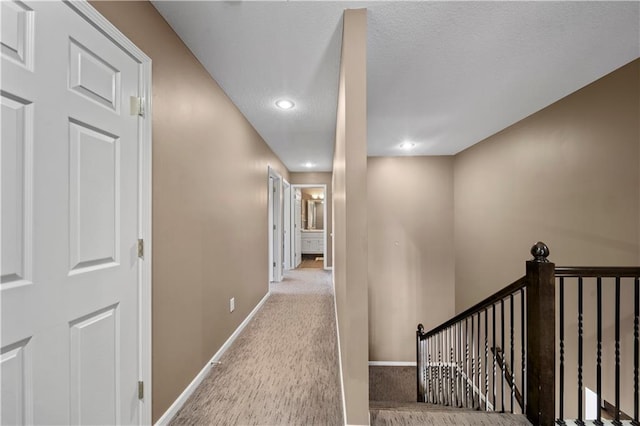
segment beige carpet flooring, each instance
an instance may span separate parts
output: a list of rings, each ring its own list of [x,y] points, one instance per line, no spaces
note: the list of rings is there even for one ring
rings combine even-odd
[[[315,260],[320,258],[319,257],[315,256],[307,257],[303,257],[302,261],[298,267],[298,269],[305,268],[303,269],[310,268],[324,268],[324,260]]]
[[[330,273],[324,270],[304,269],[287,272],[283,281],[271,285],[271,294],[257,314],[223,356],[220,361],[172,420],[170,425],[343,425],[333,297]]]

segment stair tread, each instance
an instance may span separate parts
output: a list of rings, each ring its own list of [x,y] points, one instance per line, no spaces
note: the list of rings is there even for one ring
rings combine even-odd
[[[529,426],[530,424],[524,415],[517,414],[480,411],[467,408],[450,407],[441,405],[413,402],[381,401],[370,401],[371,425],[404,425],[408,426],[415,425],[484,425],[507,426]]]
[[[434,404],[414,402],[386,401],[370,401],[370,409],[383,410],[412,411],[460,411],[471,412],[476,411],[469,408],[463,408]]]

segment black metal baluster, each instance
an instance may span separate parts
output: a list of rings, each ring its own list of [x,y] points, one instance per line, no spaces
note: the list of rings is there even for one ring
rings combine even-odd
[[[504,305],[504,299],[501,299],[500,303],[501,307],[501,346],[502,360],[501,371],[502,369],[501,378],[501,412],[505,413],[504,406],[505,408],[504,393],[505,371],[505,341],[504,337],[505,331]]]
[[[443,377],[442,362],[442,343],[441,339],[442,337],[441,333],[438,333],[439,338],[438,341],[438,396],[437,401],[438,399],[438,404],[443,404],[443,391],[442,387],[443,383],[442,379]]]
[[[525,322],[525,291],[523,287],[520,291],[521,301],[521,385],[522,401],[523,405],[521,408],[523,414],[526,413],[526,385],[525,381],[526,377],[526,361],[525,338],[525,329],[526,331]]]
[[[431,358],[430,363],[430,367],[432,374],[433,379],[432,380],[432,387],[431,389],[432,393],[431,398],[433,403],[437,403],[436,397],[437,395],[437,385],[438,381],[436,359],[437,361],[437,339],[434,334],[432,341],[433,345],[432,346]]]
[[[454,355],[454,346],[455,348],[454,340],[455,336],[454,329],[453,325],[450,329],[450,363],[449,367],[450,375],[450,405],[455,407],[455,386]]]
[[[469,335],[468,322],[468,317],[465,321],[465,399],[464,406],[468,408],[469,396],[469,390],[470,392],[469,385],[469,343],[468,339]]]
[[[444,352],[445,380],[445,401],[446,405],[450,405],[450,386],[449,388],[450,380],[450,365],[447,365],[447,355],[450,351],[449,331],[447,328],[444,332],[444,343],[445,341]]]
[[[613,421],[614,425],[621,425],[620,418],[620,278],[619,276],[615,278],[615,420]]]
[[[470,336],[471,348],[471,402],[471,408],[475,408],[475,388],[476,390],[475,381],[475,359],[474,336],[474,332],[475,324],[474,317],[472,314],[471,319],[471,332]]]
[[[477,409],[481,409],[481,374],[482,368],[480,348],[480,339],[481,335],[480,328],[481,323],[480,312],[478,312],[477,317],[477,346],[476,344],[477,352],[477,396]]]
[[[640,309],[640,278],[636,276],[634,286],[634,398],[634,420],[636,425],[640,424],[639,413],[639,386],[640,388],[639,379],[639,360],[640,356],[639,343]]]
[[[417,402],[425,402],[426,385],[428,378],[425,373],[426,371],[424,367],[424,352],[427,346],[426,340],[421,340],[417,331],[417,357],[416,355],[417,363],[417,377],[418,381],[417,388],[418,393],[417,396]],[[419,326],[417,330],[420,330]]]
[[[431,363],[432,357],[433,346],[431,337],[429,340],[427,360],[427,366],[430,378],[428,386],[428,397],[427,399],[429,403],[433,403],[433,383],[435,379],[434,376]]]
[[[582,398],[583,390],[583,377],[582,373],[583,367],[583,278],[579,276],[578,281],[578,401],[578,418],[575,423],[579,425],[584,425],[583,418],[583,402]]]
[[[511,400],[510,404],[511,412],[512,414],[514,411],[515,390],[516,382],[516,371],[514,361],[514,298],[512,293],[510,296],[510,354],[511,376]]]
[[[560,355],[559,378],[559,416],[558,423],[564,426],[564,353],[564,277],[560,277],[559,282],[559,339]]]
[[[451,405],[451,377],[453,377],[451,370],[451,359],[453,347],[451,344],[451,326],[447,330],[447,351],[449,354],[449,362],[447,366],[447,405]]]
[[[441,364],[442,372],[442,404],[447,406],[447,383],[448,379],[446,365],[447,353],[446,330],[441,331],[442,351],[442,360]]]
[[[496,307],[495,302],[492,306],[492,326],[493,348],[493,357],[492,372],[493,376],[492,381],[492,393],[493,397],[492,401],[493,405],[493,411],[496,411],[496,359],[497,355],[496,342],[496,316],[495,311]]]
[[[485,375],[485,384],[484,388],[485,392],[484,391],[485,399],[485,411],[488,411],[489,398],[488,389],[489,383],[489,379],[488,356],[488,311],[486,308],[484,311],[484,334],[485,338],[484,343],[484,353]]]
[[[458,380],[457,387],[458,403],[458,407],[463,407],[463,399],[464,389],[462,380],[463,380],[462,370],[463,364],[463,356],[462,333],[462,322],[458,322],[458,359],[457,368]]]
[[[596,371],[597,405],[597,417],[595,423],[597,425],[602,425],[601,417],[602,395],[601,359],[602,351],[602,278],[597,276],[597,333],[597,362]]]

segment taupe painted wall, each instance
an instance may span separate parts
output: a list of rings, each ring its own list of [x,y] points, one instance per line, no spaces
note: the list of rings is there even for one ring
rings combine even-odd
[[[153,60],[153,413],[154,422],[161,416],[268,291],[267,182],[267,166],[271,165],[288,180],[288,172],[271,150],[149,2],[91,2],[91,3]],[[228,306],[230,297],[235,297],[236,311],[229,313]],[[251,253],[251,258],[244,257],[240,253]]]
[[[333,267],[333,254],[332,250],[333,246],[333,239],[332,237],[333,227],[331,214],[332,210],[332,172],[292,172],[290,175],[290,184],[326,184],[327,190],[325,196],[325,201],[327,204],[327,215],[326,219],[327,225],[326,229],[327,235],[327,267]]]
[[[635,265],[640,259],[639,155],[640,147],[640,59],[612,73],[455,156],[455,184],[456,310],[461,311],[524,274],[524,261],[530,257],[528,250],[538,239],[546,242],[551,249],[550,259],[559,265]]]
[[[367,170],[369,255],[368,266],[369,288],[369,359],[377,361],[415,361],[415,330],[418,323],[422,322],[427,330],[438,325],[454,315],[455,289],[453,185],[453,156],[437,157],[369,157]]]
[[[368,354],[367,257],[367,193],[366,170],[367,166],[366,147],[366,58],[367,18],[366,9],[344,11],[336,137],[333,171],[334,278],[341,359],[344,390],[346,423],[350,425],[369,425],[368,398]]]

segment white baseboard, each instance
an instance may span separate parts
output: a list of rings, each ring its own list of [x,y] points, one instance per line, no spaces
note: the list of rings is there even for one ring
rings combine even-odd
[[[369,366],[416,366],[416,362],[410,361],[409,362],[403,361],[369,361]]]
[[[224,353],[231,345],[269,297],[270,292],[267,293],[219,349],[174,402],[154,425],[159,426],[168,425],[171,420],[176,414],[208,374],[212,367],[217,363]]]

